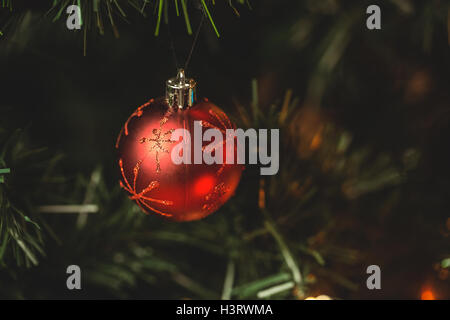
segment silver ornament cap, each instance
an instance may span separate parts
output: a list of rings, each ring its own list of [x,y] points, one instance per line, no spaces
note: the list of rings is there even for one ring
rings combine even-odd
[[[195,80],[191,79],[185,77],[184,69],[179,69],[176,77],[171,79],[167,80],[166,85],[166,99],[169,106],[174,108],[181,109],[185,109],[190,107],[195,104],[196,98],[196,84]]]

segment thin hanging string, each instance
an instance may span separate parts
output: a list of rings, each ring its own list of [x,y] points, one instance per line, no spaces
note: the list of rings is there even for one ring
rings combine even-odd
[[[184,70],[186,70],[188,66],[192,56],[200,31],[204,21],[205,15],[203,11],[202,12],[202,17],[199,25],[197,28],[192,45],[184,66]],[[179,69],[179,65],[178,61],[175,47],[172,35],[171,34],[170,27],[170,23],[168,23],[167,26],[168,33],[170,44],[170,46],[172,53],[176,69],[178,70]]]
[[[184,70],[186,71],[192,56],[197,40],[203,23],[204,21],[205,15],[202,11],[202,17],[199,25],[196,31],[196,32],[190,52],[187,59],[185,63]]]
[[[179,66],[178,62],[175,48],[173,39],[171,34],[170,27],[170,23],[171,22],[167,23],[167,27],[168,35],[170,43],[170,46],[172,53],[175,65],[176,70],[180,69],[179,68],[178,66]]]

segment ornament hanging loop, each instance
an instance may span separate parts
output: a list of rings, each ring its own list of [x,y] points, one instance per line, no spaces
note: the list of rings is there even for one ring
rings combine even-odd
[[[180,109],[185,109],[190,107],[195,104],[196,98],[196,84],[195,80],[191,79],[185,77],[184,69],[179,69],[178,72],[177,77],[169,79],[166,83],[166,99],[169,106],[173,108]]]

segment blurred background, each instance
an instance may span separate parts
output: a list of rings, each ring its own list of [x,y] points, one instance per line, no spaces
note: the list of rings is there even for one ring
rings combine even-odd
[[[83,29],[67,30],[65,9],[72,1],[35,1],[5,0],[0,5],[0,169],[11,168],[0,181],[0,299],[142,298],[147,299],[301,299],[323,295],[336,299],[448,299],[450,295],[450,212],[450,151],[450,1],[372,1],[314,0],[294,1],[247,0],[185,1],[116,0],[74,1],[82,7]],[[235,196],[215,213],[198,222],[176,223],[142,213],[120,188],[114,143],[129,114],[150,99],[164,95],[165,83],[187,59],[202,15],[206,15],[186,74],[198,82],[198,96],[207,97],[223,109],[239,128],[280,128],[280,170],[276,176],[260,176],[258,166],[247,166]],[[82,291],[71,291],[66,289],[66,268],[73,263],[82,269]],[[381,30],[366,29],[366,8],[373,3],[381,6]],[[366,289],[366,267],[375,264],[381,267],[381,290]],[[73,213],[44,210],[43,206],[60,205]],[[86,205],[97,208],[88,214]]]

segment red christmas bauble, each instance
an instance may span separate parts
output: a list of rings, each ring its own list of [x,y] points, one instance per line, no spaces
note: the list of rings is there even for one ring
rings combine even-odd
[[[172,149],[180,142],[171,141],[171,134],[178,128],[187,129],[190,133],[192,141],[196,139],[194,132],[194,121],[202,121],[202,136],[205,129],[215,128],[221,131],[225,140],[225,130],[235,128],[224,112],[206,99],[184,109],[170,107],[165,98],[151,100],[137,109],[126,122],[119,135],[116,145],[119,155],[119,164],[121,179],[120,184],[129,194],[130,199],[134,200],[146,213],[155,213],[163,217],[176,221],[187,221],[200,219],[214,212],[220,207],[233,195],[241,176],[243,165],[235,164],[193,164],[174,164],[171,158]],[[201,146],[206,146],[212,142],[203,142]],[[223,149],[224,159],[226,154],[225,143]],[[192,148],[191,155],[194,155],[194,142]]]

